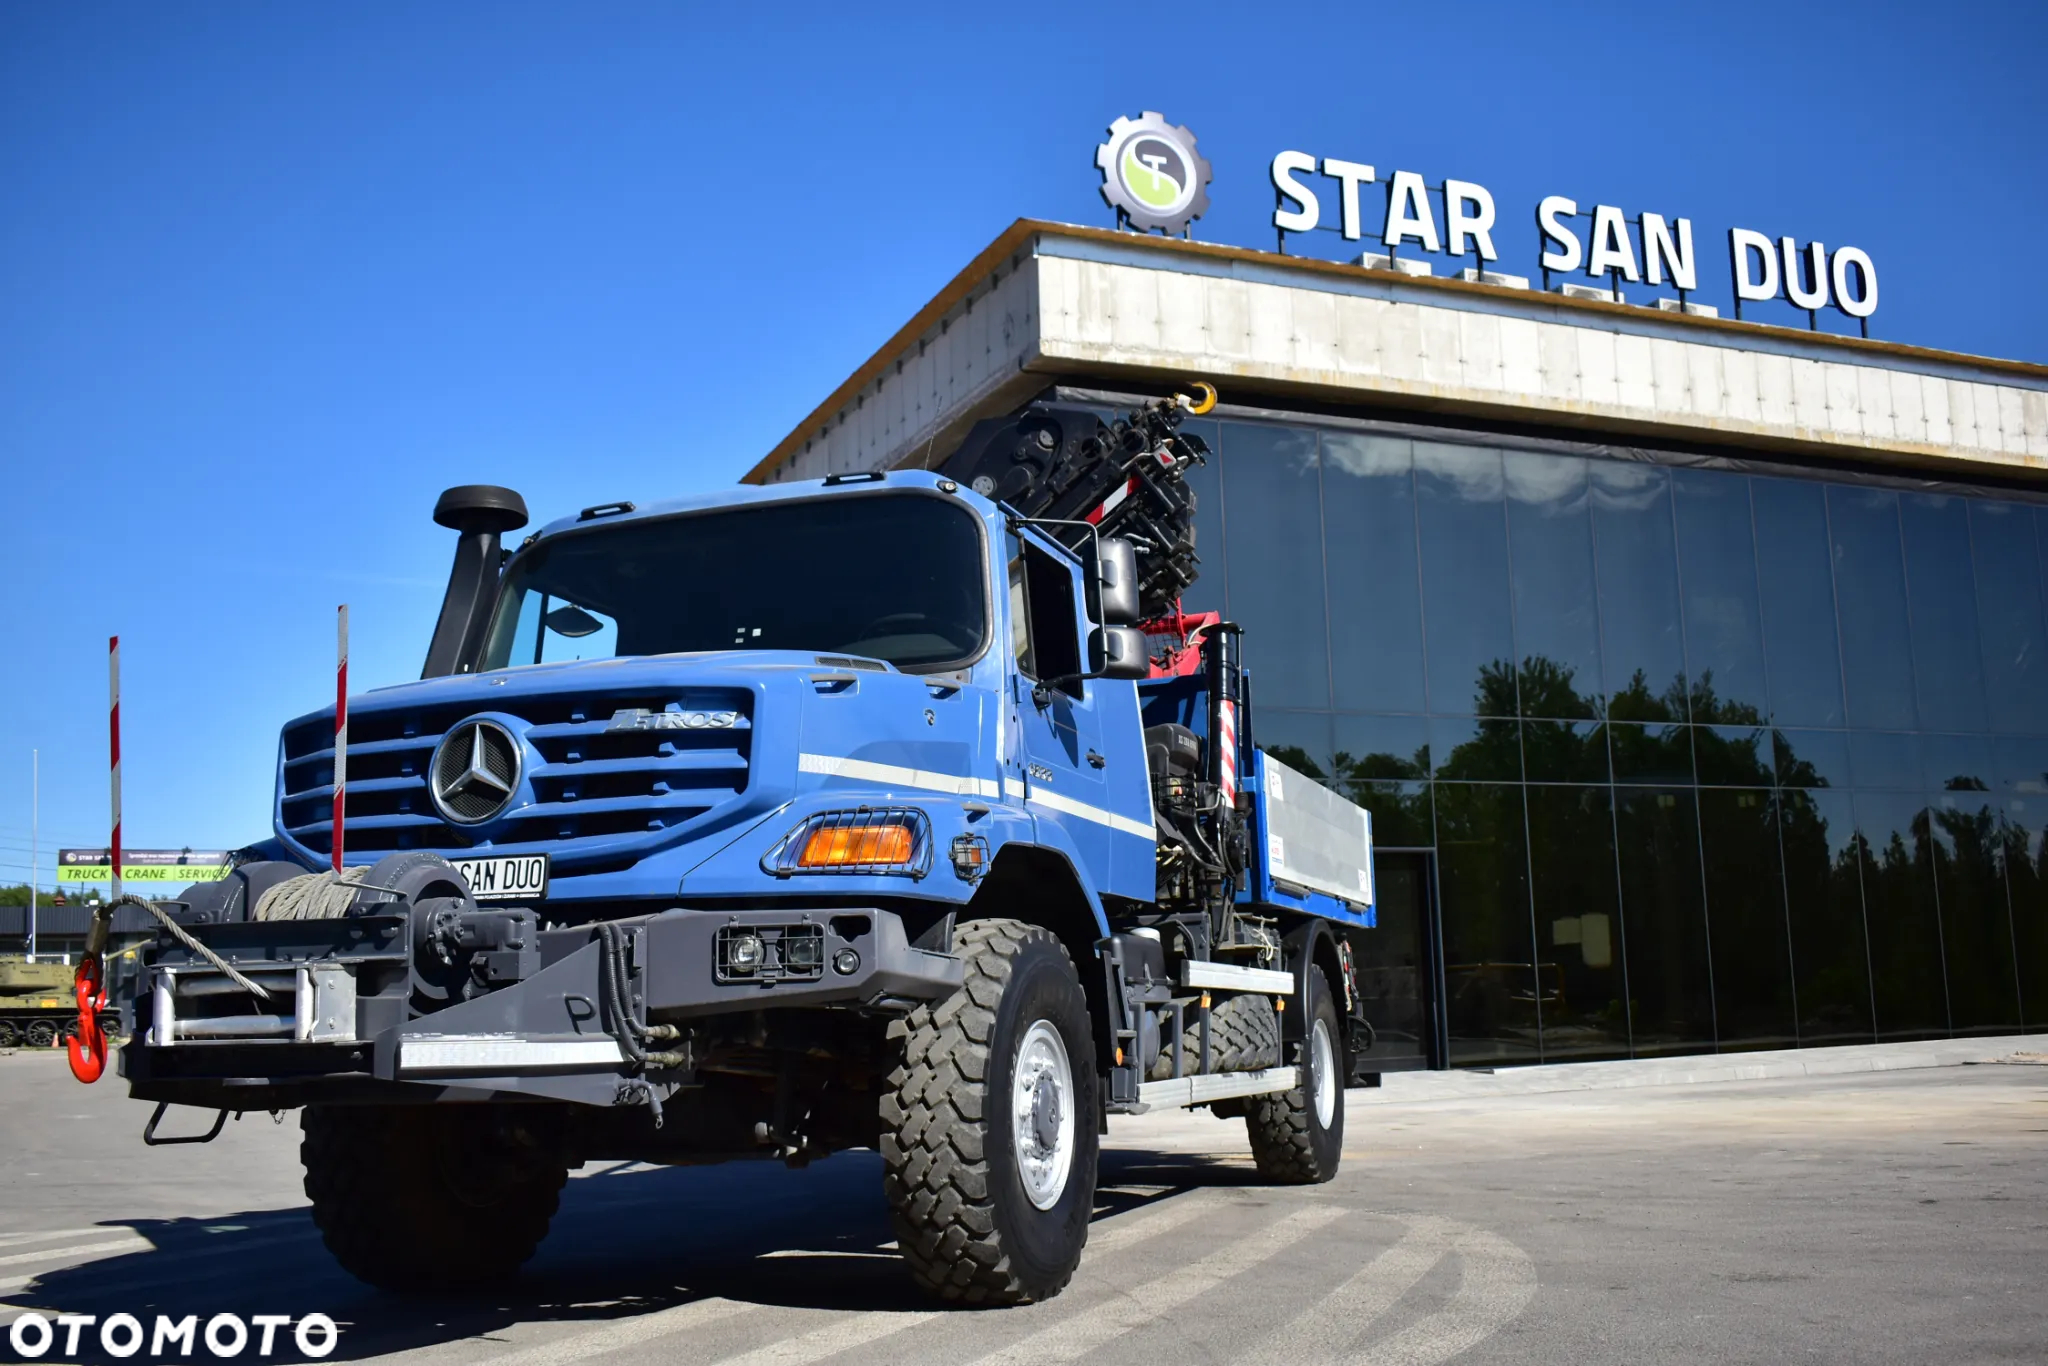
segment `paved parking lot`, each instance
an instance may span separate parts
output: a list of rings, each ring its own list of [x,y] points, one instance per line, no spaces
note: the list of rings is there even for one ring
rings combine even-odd
[[[243,1119],[209,1147],[144,1149],[138,1135],[147,1110],[112,1081],[79,1088],[55,1054],[0,1056],[0,1134],[10,1174],[0,1234],[0,1322],[19,1313],[331,1314],[344,1328],[334,1359],[400,1358],[435,1363],[655,1362],[708,1366],[966,1363],[1470,1363],[1821,1362],[2043,1362],[2048,1344],[2048,1066],[1995,1063],[1853,1076],[1435,1099],[1353,1091],[1343,1174],[1312,1190],[1260,1187],[1236,1123],[1184,1113],[1115,1122],[1089,1255],[1068,1292],[1049,1304],[999,1311],[938,1311],[914,1294],[893,1258],[875,1158],[849,1153],[795,1173],[762,1163],[708,1169],[590,1168],[570,1183],[553,1235],[519,1281],[479,1300],[414,1302],[366,1291],[329,1264],[298,1189],[296,1120]]]

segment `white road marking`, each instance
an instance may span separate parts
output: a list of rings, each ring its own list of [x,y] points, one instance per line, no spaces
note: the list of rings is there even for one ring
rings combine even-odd
[[[1395,1305],[1446,1256],[1464,1225],[1432,1216],[1386,1216],[1399,1219],[1408,1226],[1403,1236],[1316,1305],[1304,1312],[1239,1361],[1241,1366],[1276,1366],[1280,1363],[1295,1363],[1344,1348]]]
[[[100,1252],[175,1252],[176,1270],[160,1258],[125,1268],[124,1283],[131,1286],[161,1282],[168,1279],[187,1279],[191,1263],[229,1256],[239,1256],[253,1250],[287,1242],[302,1242],[316,1246],[303,1232],[283,1231],[250,1238],[222,1238],[215,1245],[188,1245],[169,1250],[137,1232],[124,1240],[39,1250],[0,1258],[0,1265],[16,1265],[34,1261],[86,1256]],[[0,1278],[0,1292],[18,1289],[35,1281],[95,1264],[89,1261],[80,1261],[61,1266],[51,1266],[28,1275]],[[112,1232],[108,1228],[68,1231],[72,1232]]]
[[[1349,1359],[1346,1366],[1436,1366],[1482,1342],[1523,1312],[1533,1297],[1538,1283],[1532,1259],[1516,1245],[1487,1230],[1468,1229],[1452,1244],[1461,1261],[1461,1285],[1443,1308]]]
[[[1279,1254],[1319,1228],[1342,1217],[1347,1211],[1333,1204],[1299,1209],[1255,1234],[1235,1240],[1215,1253],[1174,1270],[1148,1283],[1121,1291],[1115,1298],[1053,1324],[979,1359],[973,1366],[1036,1366],[1040,1363],[1073,1361],[1132,1331],[1147,1326],[1178,1307],[1204,1295],[1218,1285]]]
[[[492,1366],[563,1366],[759,1309],[759,1305],[711,1297],[635,1318],[613,1321],[601,1327],[490,1358]],[[853,1314],[809,1332],[756,1348],[720,1362],[714,1366],[800,1366],[904,1330],[939,1316],[943,1310],[925,1312]],[[1198,1191],[1113,1220],[1093,1231],[1083,1259],[1173,1230],[1213,1210],[1218,1201],[1213,1191]],[[439,1344],[395,1355],[393,1361],[452,1361],[463,1355],[460,1344]]]
[[[1221,1200],[1212,1190],[1199,1190],[1186,1195],[1159,1201],[1134,1212],[1091,1227],[1089,1241],[1082,1257],[1084,1263],[1101,1254],[1170,1231],[1214,1210]]]
[[[149,1249],[155,1246],[150,1240],[138,1234],[129,1233],[118,1239],[95,1243],[43,1249],[0,1257],[0,1266],[16,1265],[67,1258],[78,1259],[100,1253],[125,1252]]]
[[[841,1352],[894,1334],[939,1317],[939,1310],[919,1312],[865,1312],[842,1318],[809,1332],[719,1360],[712,1366],[805,1366]]]
[[[713,1297],[697,1300],[638,1317],[612,1321],[599,1328],[573,1334],[521,1350],[487,1356],[491,1366],[563,1366],[754,1311],[758,1305]],[[383,1359],[397,1361],[450,1358],[459,1354],[439,1345]]]
[[[887,1337],[942,1316],[943,1310],[916,1312],[872,1312],[846,1317],[790,1339],[772,1343],[716,1362],[712,1366],[805,1366],[841,1352]],[[1106,1224],[1100,1231],[1093,1231],[1083,1259],[1171,1231],[1208,1213],[1217,1202],[1211,1192],[1202,1191]]]
[[[100,1235],[115,1231],[105,1226],[75,1228],[22,1232],[0,1235],[0,1247],[10,1247],[33,1242],[46,1241],[63,1238]]]

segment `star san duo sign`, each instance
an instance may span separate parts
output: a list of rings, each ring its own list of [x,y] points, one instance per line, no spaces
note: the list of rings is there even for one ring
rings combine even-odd
[[[1583,273],[1619,296],[1620,283],[1669,284],[1683,296],[1698,289],[1699,270],[1691,219],[1648,212],[1631,217],[1621,207],[1598,203],[1585,210],[1572,198],[1550,194],[1536,205],[1541,265],[1546,275]],[[1761,302],[1781,297],[1811,315],[1829,305],[1862,323],[1875,312],[1878,301],[1877,275],[1870,255],[1858,247],[1827,247],[1738,227],[1728,230],[1728,252],[1738,318],[1743,301]],[[1460,258],[1470,249],[1484,266],[1500,258],[1491,236],[1498,215],[1492,194],[1477,182],[1447,179],[1432,187],[1419,172],[1395,170],[1387,181],[1377,233],[1391,263],[1403,245]],[[1286,235],[1321,228],[1323,196],[1334,192],[1338,207],[1337,230],[1349,241],[1364,236],[1362,186],[1380,183],[1373,165],[1290,150],[1277,153],[1269,167],[1276,200],[1272,220],[1284,252]],[[1443,231],[1439,233],[1435,204],[1443,203]]]
[[[1384,251],[1361,253],[1359,264],[1420,275],[1433,273],[1431,263],[1413,253],[1476,259],[1464,278],[1527,288],[1528,279],[1489,270],[1501,257],[1494,238],[1499,216],[1493,195],[1482,183],[1446,178],[1432,186],[1418,171],[1396,170],[1383,180],[1373,164],[1285,149],[1269,163],[1277,250],[1286,253],[1288,235],[1330,230],[1349,242],[1363,241],[1370,229]],[[1550,195],[1535,206],[1544,287],[1553,277],[1583,275],[1586,283],[1558,282],[1561,293],[1623,300],[1623,283],[1673,288],[1679,298],[1658,305],[1710,316],[1717,311],[1687,299],[1699,287],[1700,269],[1692,219],[1649,212],[1629,216],[1621,207]],[[1211,165],[1200,156],[1193,133],[1148,110],[1136,118],[1118,118],[1095,153],[1105,199],[1117,213],[1119,226],[1182,235],[1207,208]],[[1737,227],[1727,231],[1728,257],[1737,319],[1744,303],[1783,298],[1817,326],[1817,311],[1830,306],[1858,322],[1865,336],[1879,300],[1876,269],[1868,253],[1852,245],[1834,248]],[[1381,204],[1369,206],[1367,186],[1376,187]]]

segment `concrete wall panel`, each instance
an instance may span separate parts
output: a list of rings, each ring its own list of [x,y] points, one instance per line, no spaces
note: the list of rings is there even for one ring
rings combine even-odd
[[[1593,329],[1578,329],[1576,333],[1580,385],[1578,394],[1569,396],[1567,402],[1582,410],[1588,404],[1620,408],[1615,334]]]
[[[1542,386],[1539,397],[1550,402],[1536,406],[1562,405],[1574,401],[1582,392],[1582,373],[1576,336],[1573,330],[1531,322],[1530,326],[1536,328],[1538,352],[1542,371]]]
[[[1543,329],[1534,321],[1503,316],[1499,321],[1500,346],[1502,370],[1502,387],[1509,392],[1533,401],[1540,401],[1547,392],[1543,360]]]
[[[1497,393],[1506,389],[1503,373],[1501,330],[1502,319],[1492,315],[1476,313],[1458,314],[1458,345],[1461,361],[1461,378],[1464,385]]]
[[[1463,370],[1459,329],[1460,315],[1443,310],[1428,310],[1421,314],[1422,346],[1422,375],[1425,383],[1435,389],[1455,391],[1466,386]]]

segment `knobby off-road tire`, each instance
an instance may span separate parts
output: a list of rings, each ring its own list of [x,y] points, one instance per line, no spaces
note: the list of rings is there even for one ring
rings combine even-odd
[[[398,1107],[309,1107],[303,1112],[301,1153],[305,1190],[326,1246],[345,1270],[372,1286],[401,1293],[458,1290],[501,1282],[534,1254],[557,1208],[567,1168],[546,1160],[497,1160],[490,1151],[490,1117],[482,1107],[423,1105]]]
[[[1237,995],[1213,1003],[1211,1010],[1211,1070],[1221,1072],[1257,1070],[1279,1066],[1281,1053],[1278,1016],[1269,998],[1259,995]],[[1188,1012],[1185,1035],[1181,1041],[1182,1077],[1200,1073],[1201,1053],[1199,1026],[1192,1012]],[[1173,1078],[1173,1052],[1162,1049],[1148,1076],[1154,1081]]]
[[[920,1008],[890,1028],[902,1051],[881,1099],[886,1190],[900,1247],[916,1282],[943,1300],[1009,1306],[1047,1299],[1068,1284],[1086,1241],[1097,1175],[1100,1105],[1092,1029],[1076,968],[1055,935],[1013,919],[964,924],[954,936],[954,949],[967,963],[963,987],[946,1001]],[[1065,1167],[1045,1155],[1064,1149]]]
[[[1306,1040],[1299,1046],[1300,1084],[1288,1091],[1249,1099],[1245,1119],[1258,1172],[1269,1181],[1286,1184],[1311,1184],[1329,1181],[1336,1173],[1341,1156],[1344,1115],[1343,1034],[1328,984],[1319,968],[1310,967],[1307,976]]]

